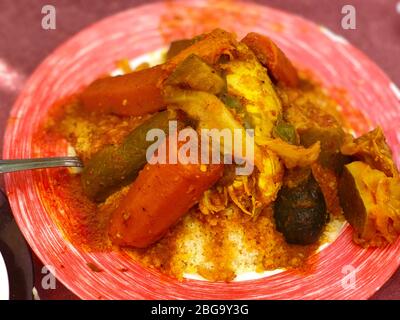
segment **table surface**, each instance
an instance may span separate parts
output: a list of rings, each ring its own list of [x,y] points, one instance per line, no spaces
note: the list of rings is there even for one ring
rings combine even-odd
[[[96,1],[84,0],[55,0],[51,1],[35,0],[31,1],[19,0],[0,0],[0,7],[0,154],[2,154],[3,135],[9,111],[26,80],[41,61],[59,45],[71,36],[88,25],[114,13],[136,6],[150,2],[143,0],[124,0],[116,1],[100,0]],[[354,45],[363,51],[383,69],[396,84],[400,87],[400,64],[398,58],[400,54],[400,0],[284,0],[267,0],[257,2],[298,14],[317,23],[325,26],[348,39]],[[41,299],[79,299],[58,281],[55,290],[41,290],[42,268],[43,266],[37,257],[33,254],[37,290]],[[400,269],[390,279],[371,299],[400,299]],[[41,26],[42,15],[41,10],[43,6],[50,3],[55,6],[57,14],[56,30],[44,30]],[[356,10],[356,30],[344,30],[341,25],[342,14],[341,9],[346,3],[354,6]],[[0,187],[4,189],[4,183],[0,176]]]

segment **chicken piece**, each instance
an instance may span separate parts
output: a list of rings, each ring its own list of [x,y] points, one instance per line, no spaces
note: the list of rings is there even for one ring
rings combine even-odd
[[[274,152],[265,147],[261,147],[267,139],[271,138],[273,130],[277,121],[281,114],[282,110],[281,104],[266,70],[257,59],[252,51],[244,43],[239,43],[235,52],[235,58],[221,65],[226,73],[227,85],[227,90],[229,95],[235,97],[239,100],[244,111],[241,120],[246,126],[254,129],[254,140],[260,151],[258,160],[256,157],[256,163],[259,173],[257,184],[263,203],[267,205],[274,201],[280,188],[283,175],[283,166],[278,157]]]
[[[283,165],[277,155],[273,151],[263,148],[262,155],[262,166],[259,173],[258,178],[257,185],[260,192],[260,197],[264,205],[267,206],[273,202],[276,198],[279,191],[282,185],[284,170]]]
[[[252,175],[250,176],[237,176],[235,180],[231,185],[227,187],[227,190],[229,197],[236,206],[244,213],[252,217],[252,218],[256,218],[261,212],[265,205],[258,196],[257,183],[257,175]]]
[[[225,187],[218,186],[210,189],[204,192],[202,197],[199,202],[199,210],[203,213],[201,214],[207,215],[217,213],[222,211],[227,208],[228,202],[228,193]]]
[[[282,111],[281,103],[268,76],[267,72],[257,60],[254,54],[243,44],[238,44],[235,59],[221,65],[226,72],[227,86],[228,93],[232,96],[237,97],[241,102],[251,126],[255,131],[255,142],[258,144],[267,138],[271,137],[272,131]]]
[[[305,167],[309,166],[313,163],[318,160],[319,155],[320,151],[320,145],[319,141],[315,142],[313,145],[308,148],[304,148],[303,146],[298,146],[290,144],[278,138],[265,141],[264,145],[268,147],[268,149],[276,153],[283,162],[286,168],[290,169],[296,167]]]

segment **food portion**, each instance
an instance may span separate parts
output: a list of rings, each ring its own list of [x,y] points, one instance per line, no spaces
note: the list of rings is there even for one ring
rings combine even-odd
[[[118,77],[108,77],[101,79],[95,81],[84,90],[81,96],[84,108],[89,112],[110,113],[126,116],[139,116],[158,111],[163,109],[163,101],[161,91],[161,85],[162,79],[168,74],[161,67],[157,66],[152,68],[137,71],[133,73]]]
[[[313,176],[311,169],[302,169],[288,170],[285,177],[285,182],[278,195],[274,208],[274,216],[278,232],[282,232],[285,238],[288,243],[300,244],[305,245],[315,243],[321,235],[324,227],[329,218],[326,208],[325,201],[321,190],[317,182]]]
[[[257,33],[251,32],[244,37],[241,42],[248,46],[254,53],[262,65],[266,67],[270,74],[277,82],[290,87],[297,87],[299,80],[296,69],[294,67],[291,62],[275,43],[267,37]]]
[[[210,33],[173,42],[162,64],[129,72],[121,76],[98,79],[64,103],[57,105],[43,131],[46,136],[66,139],[85,163],[82,173],[68,173],[66,190],[72,207],[83,209],[82,227],[65,233],[73,238],[94,235],[88,243],[89,249],[103,248],[124,250],[145,265],[180,278],[187,273],[196,273],[209,280],[232,281],[240,272],[273,270],[279,268],[307,270],[310,256],[329,238],[329,233],[346,219],[353,227],[355,242],[363,246],[381,246],[394,242],[400,232],[400,192],[399,175],[382,130],[378,128],[357,138],[353,137],[338,112],[338,105],[308,73],[299,71],[277,45],[268,37],[252,32],[239,42],[234,34],[218,29]],[[217,133],[218,141],[210,140]]]
[[[387,243],[392,243],[397,237],[400,231],[400,179],[386,176],[382,171],[373,168],[364,162],[359,161],[355,161],[345,166],[339,186],[339,191],[340,199],[346,218],[354,229],[354,241],[364,246],[381,246]]]
[[[348,155],[357,160],[363,161],[364,163],[368,164],[373,168],[382,171],[387,177],[398,177],[399,173],[397,168],[392,158],[392,154],[390,149],[386,142],[382,129],[379,127],[356,139],[352,139],[352,137],[348,135],[346,142],[341,147],[342,154]]]
[[[105,201],[107,197],[122,187],[132,182],[137,176],[139,172],[146,164],[146,150],[153,143],[146,140],[146,136],[149,130],[156,128],[161,130],[168,131],[170,120],[176,120],[179,128],[183,128],[184,121],[178,119],[178,114],[173,111],[164,111],[154,115],[130,132],[119,145],[110,145],[106,146],[93,155],[85,164],[82,174],[82,184],[85,194],[91,199],[97,202]]]
[[[125,197],[114,212],[110,221],[110,227],[109,231],[112,241],[117,244],[145,248],[161,238],[176,221],[198,202],[203,193],[214,185],[222,175],[223,169],[222,164],[209,166],[192,164],[185,165],[177,162],[177,164],[147,164],[138,177],[130,187]],[[157,200],[153,199],[155,190],[157,194]]]

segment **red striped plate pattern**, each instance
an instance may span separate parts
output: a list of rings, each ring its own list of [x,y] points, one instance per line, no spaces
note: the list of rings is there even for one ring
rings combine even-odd
[[[121,58],[133,58],[165,46],[173,39],[188,37],[219,27],[236,32],[240,37],[251,31],[259,32],[271,36],[300,68],[313,70],[314,74],[329,88],[346,88],[348,102],[361,111],[374,124],[379,124],[383,127],[398,164],[400,159],[400,134],[398,129],[400,122],[399,90],[377,66],[344,39],[333,34],[327,30],[297,16],[255,4],[226,1],[216,2],[194,1],[156,3],[135,8],[107,18],[87,28],[62,45],[43,61],[30,78],[13,107],[5,138],[3,158],[21,158],[67,154],[67,146],[63,143],[49,145],[44,142],[34,142],[33,137],[37,124],[56,100],[73,92],[102,74],[115,69],[115,61]],[[10,174],[5,177],[8,194],[17,223],[33,250],[44,263],[55,268],[57,278],[82,299],[336,299],[362,299],[370,296],[385,283],[400,264],[400,240],[393,245],[378,249],[362,249],[351,242],[351,230],[348,226],[333,244],[324,249],[317,258],[315,272],[307,275],[284,272],[260,279],[228,283],[216,283],[193,280],[178,281],[153,270],[147,270],[122,253],[88,253],[78,246],[74,246],[66,240],[54,217],[54,213],[67,217],[71,209],[57,190],[52,178],[54,170]],[[355,286],[344,286],[347,265],[355,270]],[[359,133],[369,129],[369,122],[349,118]],[[86,263],[93,263],[105,271],[93,272]],[[344,113],[351,115],[348,104],[344,104]],[[122,267],[129,272],[120,272]]]

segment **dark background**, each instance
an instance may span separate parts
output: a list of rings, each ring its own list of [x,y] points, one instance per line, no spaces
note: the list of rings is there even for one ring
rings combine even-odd
[[[118,1],[106,0],[0,0],[0,154],[2,154],[2,138],[9,111],[25,81],[41,61],[59,45],[78,31],[102,18],[134,6],[151,2],[140,0],[122,0]],[[265,0],[255,1],[300,15],[326,27],[348,39],[351,43],[363,51],[383,69],[396,84],[400,87],[400,0]],[[41,273],[42,265],[35,256],[34,261],[36,276],[36,286],[42,299],[72,299],[77,298],[58,282],[57,289],[44,291],[40,289]],[[372,297],[375,299],[400,299],[400,270]],[[56,7],[57,26],[56,30],[43,30],[41,26],[42,15],[41,8],[48,3]],[[357,25],[355,30],[344,30],[341,26],[342,13],[341,8],[348,3],[356,8]],[[0,187],[3,188],[3,182],[0,176]]]

